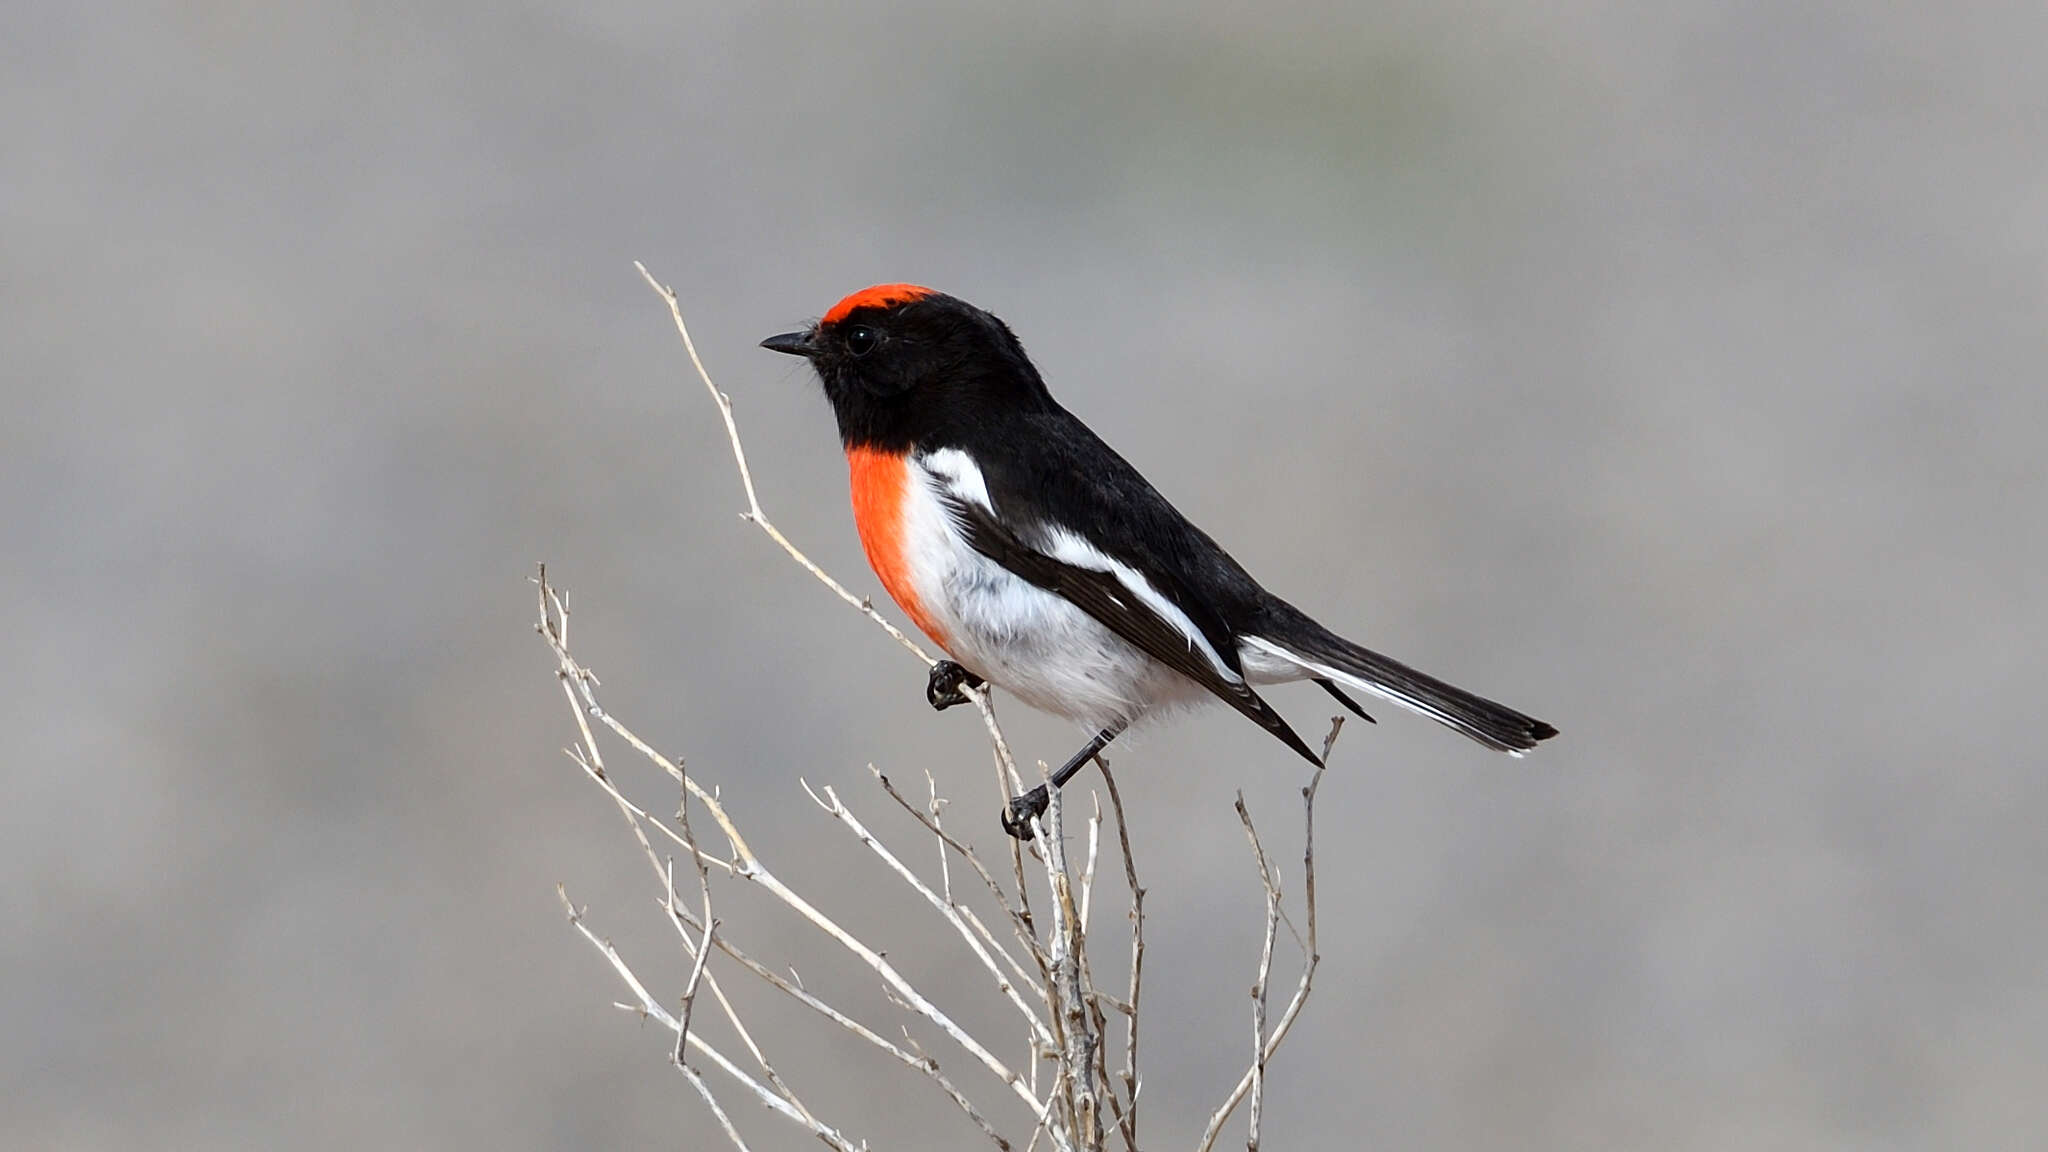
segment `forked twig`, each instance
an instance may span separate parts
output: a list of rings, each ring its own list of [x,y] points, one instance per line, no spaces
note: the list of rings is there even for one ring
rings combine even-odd
[[[855,1152],[855,1146],[835,1130],[818,1123],[767,1086],[754,1079],[701,1037],[691,1033],[688,1037],[688,1046],[708,1059],[754,1095],[764,1106],[809,1129],[828,1145],[843,1152]],[[652,1018],[680,1033],[680,1021],[658,1003],[612,945],[599,937],[583,922],[581,911],[574,906],[563,889],[557,888],[573,927],[605,956],[621,979],[637,996],[638,1004],[620,1006]]]
[[[1121,1073],[1125,1096],[1125,1106],[1119,1121],[1128,1152],[1138,1152],[1138,1108],[1140,1081],[1138,1076],[1140,1003],[1144,954],[1144,889],[1139,882],[1130,845],[1127,821],[1115,779],[1106,759],[1099,756],[1095,760],[1104,780],[1115,818],[1130,900],[1131,951],[1127,1000],[1122,1007],[1126,1023],[1125,1062]]]
[[[662,827],[612,786],[587,718],[593,715],[683,784],[687,794],[703,803],[725,834],[735,853],[728,872],[762,887],[864,961],[881,976],[896,999],[933,1022],[1018,1093],[1019,1099],[1035,1109],[1040,1103],[1021,1078],[920,994],[876,951],[866,946],[787,887],[753,852],[718,798],[683,773],[679,764],[656,752],[601,708],[595,695],[596,678],[566,650],[566,608],[543,572],[538,579],[543,615],[539,630],[553,649],[584,742],[571,752],[592,779],[600,781],[631,824],[637,841],[663,885],[665,906],[691,956],[693,978],[712,991],[768,1082],[754,1081],[654,1000],[616,952],[589,932],[572,907],[572,919],[593,945],[599,945],[640,1002],[639,1009],[678,1032],[677,1048],[701,1054],[753,1091],[775,1098],[774,1110],[805,1126],[837,1148],[838,1133],[815,1118],[776,1073],[702,962],[710,945],[738,955],[715,930],[715,922],[689,914],[673,896],[671,867],[656,857],[643,829],[647,823]],[[1000,1148],[1009,1146],[928,1058],[912,1057],[754,962],[747,968],[866,1039],[926,1071]],[[685,836],[671,833],[680,848],[705,861],[717,861]],[[684,929],[686,924],[704,935],[694,941]],[[708,887],[708,867],[702,881]]]
[[[1025,1002],[1015,984],[999,965],[957,907],[932,890],[862,823],[829,786],[824,787],[822,797],[804,784],[806,790],[821,808],[847,826],[857,839],[934,908],[965,942],[969,950],[996,981],[998,989],[1024,1018],[1033,1035],[1043,1044],[1052,1044],[1052,1037],[1035,1010]]]
[[[1323,745],[1322,766],[1317,768],[1309,784],[1301,790],[1304,802],[1304,903],[1306,908],[1307,934],[1303,970],[1290,1001],[1262,1043],[1255,1038],[1253,1062],[1212,1116],[1197,1147],[1197,1152],[1209,1152],[1232,1112],[1263,1078],[1264,1068],[1287,1036],[1308,997],[1320,958],[1317,941],[1317,912],[1313,838],[1315,798],[1344,718],[1336,715]],[[1274,919],[1269,916],[1267,930],[1269,938],[1274,929]],[[1269,908],[1272,890],[1269,885]]]

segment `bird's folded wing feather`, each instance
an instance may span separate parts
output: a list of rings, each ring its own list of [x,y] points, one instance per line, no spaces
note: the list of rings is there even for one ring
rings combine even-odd
[[[1000,519],[978,474],[969,476],[960,460],[933,460],[941,500],[971,548],[1029,583],[1066,599],[1133,646],[1199,684],[1315,763],[1320,761],[1295,732],[1244,680],[1234,637],[1226,624],[1196,598],[1188,595],[1166,573],[1143,574],[1095,549],[1073,532],[1052,524],[1037,524],[1029,531],[1035,542]]]

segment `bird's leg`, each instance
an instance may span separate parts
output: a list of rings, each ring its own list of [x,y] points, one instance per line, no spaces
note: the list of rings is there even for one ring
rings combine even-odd
[[[927,698],[933,709],[942,711],[950,707],[968,703],[968,698],[959,691],[962,685],[978,690],[984,686],[984,680],[954,661],[940,660],[932,666],[928,679]]]
[[[1126,728],[1125,723],[1120,722],[1101,730],[1049,777],[1047,782],[1009,801],[1001,816],[1002,827],[1010,835],[1022,842],[1035,838],[1030,821],[1046,811],[1050,798],[1049,788],[1060,788],[1087,763],[1096,756]]]

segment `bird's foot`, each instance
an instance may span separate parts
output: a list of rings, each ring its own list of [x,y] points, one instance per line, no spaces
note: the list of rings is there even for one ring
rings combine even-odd
[[[1029,842],[1035,835],[1031,821],[1044,814],[1049,804],[1049,791],[1046,785],[1042,784],[1025,794],[1012,798],[1002,812],[1001,821],[1004,831],[1016,840]]]
[[[984,686],[984,680],[954,661],[940,659],[930,670],[927,689],[927,698],[933,709],[942,711],[953,706],[969,703],[968,698],[960,691],[961,685],[978,690]]]

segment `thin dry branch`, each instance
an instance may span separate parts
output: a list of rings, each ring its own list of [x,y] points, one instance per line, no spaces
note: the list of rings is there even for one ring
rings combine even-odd
[[[804,783],[805,790],[819,806],[847,827],[860,843],[874,854],[902,880],[927,901],[957,933],[975,957],[995,980],[999,990],[1024,1018],[1033,1035],[1042,1043],[1051,1045],[1052,1037],[1035,1009],[1025,1002],[1016,985],[1006,974],[955,905],[935,892],[870,831],[840,799],[833,788],[826,785],[821,796]]]
[[[1144,889],[1139,882],[1130,846],[1128,826],[1120,794],[1107,760],[1099,756],[1095,760],[1104,780],[1115,819],[1130,900],[1131,950],[1129,969],[1128,997],[1122,1008],[1126,1023],[1125,1062],[1121,1073],[1126,1101],[1118,1122],[1129,1152],[1138,1152],[1138,1109],[1140,1082],[1138,1074],[1140,1003],[1144,954]]]
[[[963,1112],[972,1121],[1001,1148],[1008,1149],[1009,1143],[1000,1136],[964,1093],[945,1076],[936,1060],[920,1052],[914,1053],[895,1044],[803,988],[800,982],[784,977],[734,945],[722,934],[712,940],[720,951],[767,984],[908,1067],[931,1078]],[[695,930],[697,926],[686,909],[674,908],[671,913],[683,918],[686,927]]]
[[[631,825],[638,844],[663,884],[664,902],[693,962],[703,958],[702,946],[682,930],[685,922],[704,934],[704,940],[732,953],[718,933],[707,930],[714,922],[690,916],[671,896],[672,869],[657,857],[644,831],[647,824],[666,828],[620,794],[610,780],[587,717],[592,715],[672,776],[711,813],[731,845],[735,858],[727,865],[679,834],[669,831],[678,846],[704,862],[723,864],[732,875],[762,887],[859,957],[880,975],[896,999],[940,1027],[995,1075],[1016,1089],[1021,1100],[1036,1110],[1040,1103],[1021,1078],[917,991],[884,958],[798,896],[757,858],[719,799],[683,773],[679,763],[659,754],[603,709],[595,695],[596,678],[567,652],[567,608],[543,571],[539,578],[542,619],[538,628],[558,658],[558,677],[563,681],[584,742],[570,752],[591,779],[600,782]],[[776,1073],[709,972],[702,974],[703,986],[712,991],[769,1083],[746,1078],[743,1082],[777,1098],[777,1110],[821,1135],[832,1130],[816,1119]],[[935,1061],[909,1056],[838,1012],[828,1012],[828,1017],[929,1073],[962,1110],[1000,1146],[1008,1147],[961,1092],[938,1073]],[[663,1010],[648,1012],[678,1032],[678,1048],[707,1053],[719,1067],[740,1076],[728,1059],[682,1028],[682,1019]],[[801,992],[756,963],[748,968],[793,995]],[[653,1002],[635,977],[627,982],[644,1006]],[[614,951],[606,953],[623,977],[630,973]],[[823,1003],[806,994],[797,997],[816,1009],[824,1009]]]
[[[626,818],[648,862],[663,883],[672,923],[676,922],[672,867],[658,859],[643,829],[651,821],[612,786],[584,712],[603,714],[594,697],[595,676],[568,656],[569,614],[564,598],[547,582],[544,565],[538,576],[540,620],[537,626],[559,658],[558,674],[578,722],[583,743],[569,753],[592,778],[603,782]],[[701,971],[705,946],[693,945],[687,933],[683,933],[683,946],[696,962],[675,1026],[679,1037],[671,1056],[681,1064],[699,981],[710,988],[732,1026],[777,1094],[802,1122],[817,1131],[824,1128],[776,1071],[752,1037],[715,978]],[[705,797],[738,851],[744,843],[720,807],[684,775],[680,763],[661,758],[607,715],[604,722],[666,768],[685,787],[684,800],[677,816],[687,830],[687,799],[693,789]],[[707,946],[715,924],[710,915],[708,876],[703,853],[686,835],[676,838],[698,863],[700,882],[704,887],[704,926]],[[577,709],[577,696],[568,689],[572,680],[580,689],[588,708]]]
[[[899,792],[889,778],[870,764],[869,769],[886,793],[939,840],[943,848],[951,850],[972,866],[1009,920],[1017,938],[1027,953],[1042,959],[1032,928],[1019,909],[972,849],[945,830],[936,810],[920,811]],[[956,905],[961,914],[973,924],[984,940],[1005,960],[1019,980],[1032,989],[1033,995],[1043,999],[1043,990],[1011,955],[995,941],[993,936],[971,909],[963,905]]]
[[[836,1130],[818,1123],[761,1082],[754,1079],[717,1049],[696,1034],[687,1037],[690,1047],[708,1059],[756,1097],[764,1106],[807,1128],[828,1145],[843,1152],[854,1152],[855,1146]],[[565,890],[558,886],[558,892],[573,927],[609,961],[615,971],[637,998],[638,1004],[620,1004],[624,1008],[654,1019],[680,1034],[680,1022],[656,1000],[613,945],[597,936],[583,921],[583,913],[569,899]]]
[[[1095,1056],[1099,1040],[1088,1014],[1090,995],[1083,956],[1085,933],[1075,900],[1065,851],[1064,802],[1061,789],[1050,789],[1046,815],[1037,840],[1043,844],[1056,908],[1052,953],[1058,997],[1055,1007],[1062,1047],[1061,1074],[1066,1083],[1066,1104],[1071,1116],[1071,1130],[1085,1147],[1094,1148],[1101,1144],[1099,1091]]]
[[[1262,1118],[1267,1058],[1264,1047],[1268,990],[1274,950],[1281,916],[1282,896],[1279,879],[1269,864],[1241,791],[1237,797],[1235,807],[1250,842],[1265,893],[1265,916],[1260,959],[1252,991],[1252,1063],[1247,1152],[1257,1152]]]
[[[718,922],[712,917],[708,876],[700,871],[700,879],[703,884],[703,937],[695,949],[695,959],[684,989],[678,1027],[678,1036],[674,1057],[677,1063],[683,1063],[685,1047],[696,997],[703,980]],[[666,881],[668,911],[673,922],[680,922],[673,880],[672,858],[669,862],[669,874]]]
[[[1291,1029],[1311,991],[1313,977],[1320,960],[1317,939],[1317,914],[1313,835],[1315,798],[1344,719],[1336,715],[1323,746],[1322,764],[1302,792],[1304,803],[1304,902],[1306,909],[1307,931],[1303,969],[1292,997],[1263,1043],[1255,1041],[1254,1061],[1212,1116],[1197,1147],[1197,1152],[1209,1152],[1232,1113],[1250,1092],[1256,1080],[1262,1079],[1265,1065],[1277,1051]],[[1272,932],[1272,922],[1269,918],[1267,931]]]
[[[693,1067],[678,1062],[684,1076],[706,1103],[729,1140],[739,1152],[750,1152],[749,1148],[699,1073]]]

